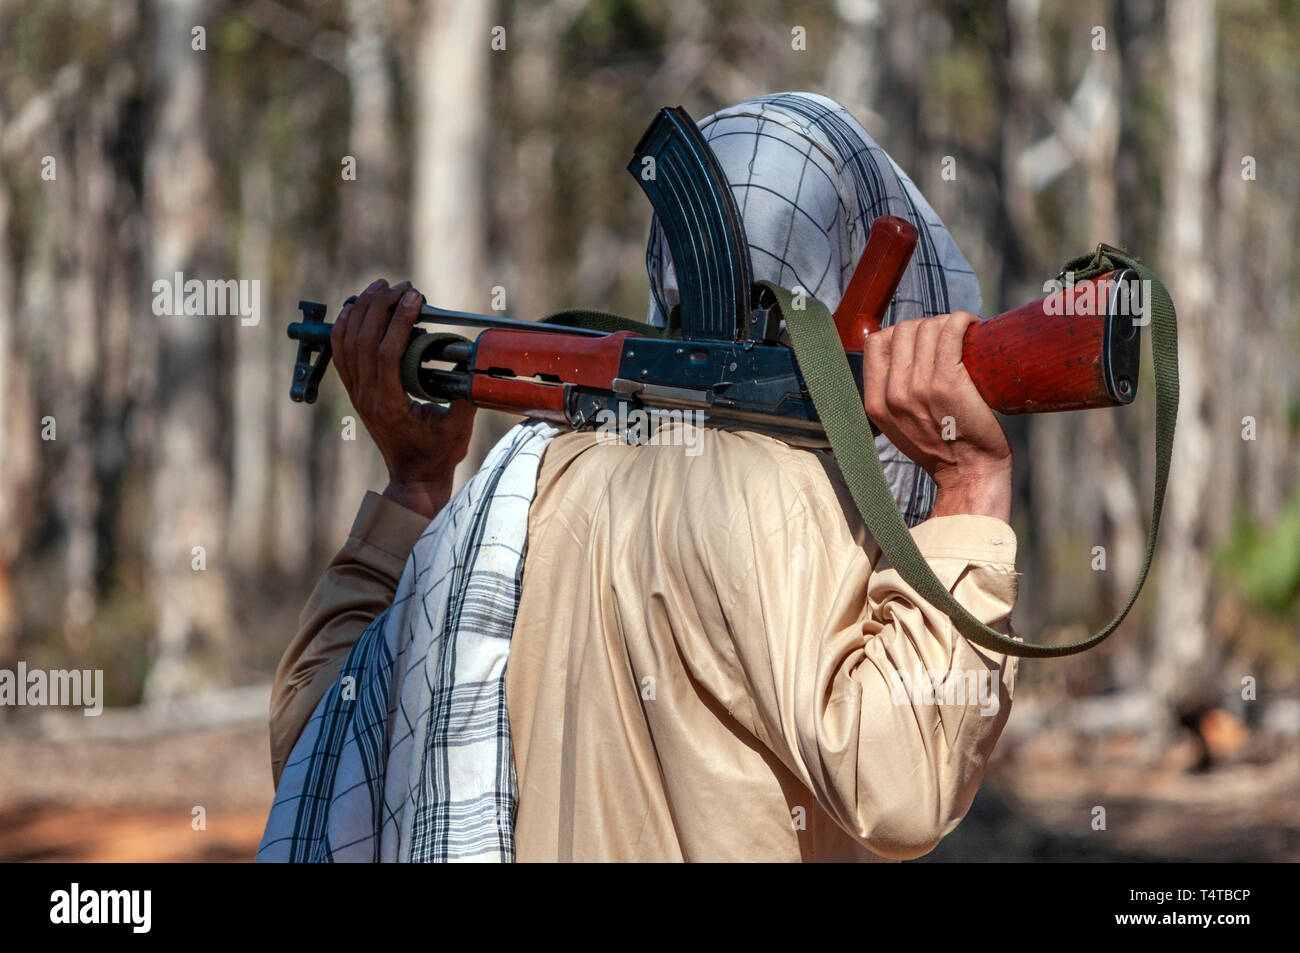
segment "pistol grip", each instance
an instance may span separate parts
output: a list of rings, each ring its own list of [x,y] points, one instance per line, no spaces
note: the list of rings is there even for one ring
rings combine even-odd
[[[906,220],[893,216],[879,216],[872,223],[868,239],[849,284],[834,314],[837,330],[846,351],[863,351],[867,333],[879,329],[919,239],[917,229]]]

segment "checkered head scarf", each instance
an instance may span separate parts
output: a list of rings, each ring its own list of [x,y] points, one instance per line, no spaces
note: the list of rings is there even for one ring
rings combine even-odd
[[[714,113],[698,123],[729,182],[744,223],[756,280],[769,280],[786,288],[802,287],[833,311],[846,289],[875,218],[883,214],[905,218],[919,230],[919,242],[883,324],[963,310],[979,314],[982,306],[976,276],[941,221],[910,179],[842,106],[827,97],[804,93],[781,93],[750,100]],[[909,526],[927,519],[933,507],[935,488],[929,476],[881,434],[876,444],[895,499]],[[676,278],[664,234],[656,218],[652,223],[646,258],[651,290],[647,321],[660,328],[679,299]]]

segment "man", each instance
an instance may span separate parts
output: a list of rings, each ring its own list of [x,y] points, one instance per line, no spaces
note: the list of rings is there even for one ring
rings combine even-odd
[[[373,795],[362,806],[374,815],[376,858],[480,857],[481,803],[510,806],[499,857],[523,860],[860,860],[913,858],[930,850],[965,815],[1008,714],[1016,661],[971,645],[879,558],[829,453],[798,449],[758,433],[706,429],[687,440],[612,446],[589,431],[545,437],[527,504],[527,545],[518,594],[505,591],[509,666],[476,682],[470,706],[503,683],[505,716],[494,725],[439,704],[440,686],[429,685],[413,720],[404,703],[388,703],[387,744],[414,737],[411,771],[388,755],[385,788],[403,786],[411,810],[389,823]],[[1005,436],[960,363],[962,337],[980,303],[969,267],[920,193],[840,106],[818,96],[783,94],[740,104],[701,122],[741,206],[757,277],[803,288],[834,308],[877,214],[905,215],[922,230],[921,245],[895,300],[888,328],[868,338],[864,361],[866,410],[878,427],[888,477],[923,555],[961,603],[988,625],[1005,623],[1016,597],[1015,538],[1009,526],[1011,455]],[[322,712],[345,708],[338,686],[347,653],[398,592],[410,627],[429,614],[428,591],[464,575],[464,559],[432,574],[407,553],[449,500],[452,470],[465,454],[472,412],[414,404],[399,388],[396,365],[421,304],[414,290],[378,281],[340,314],[333,351],[343,383],[387,462],[391,481],[382,496],[368,494],[350,537],[316,590],[278,672],[272,702],[272,755],[278,781],[287,762],[296,772],[292,794],[283,786],[264,843],[264,857],[347,856],[342,832],[305,816],[304,802],[336,799],[332,780],[306,798],[302,778],[332,771]],[[485,733],[506,749],[509,779],[449,809],[440,789],[475,783],[476,768],[429,769],[420,749],[480,741]],[[648,249],[652,322],[661,323],[675,296],[675,279],[657,226]],[[366,781],[386,763],[371,736],[352,757]],[[947,677],[992,686],[990,699],[944,697]],[[404,668],[400,632],[383,674]],[[312,852],[281,851],[311,828]],[[455,532],[444,512],[428,530]],[[430,855],[420,845],[440,836],[443,846]],[[370,720],[383,719],[383,692]]]

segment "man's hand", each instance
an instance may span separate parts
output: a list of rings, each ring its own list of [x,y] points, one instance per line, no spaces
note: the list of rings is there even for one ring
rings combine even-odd
[[[400,363],[422,304],[422,296],[405,282],[390,288],[385,280],[377,279],[352,303],[343,307],[332,329],[331,342],[334,362],[353,405],[383,456],[390,478],[383,495],[432,519],[450,498],[454,468],[467,454],[475,408],[466,401],[453,401],[448,409],[433,403],[420,403],[407,396],[400,382]]]
[[[965,311],[928,318],[906,321],[867,335],[863,359],[864,403],[868,416],[902,452],[925,469],[937,483],[934,516],[968,513],[1010,519],[1012,453],[995,415],[984,402],[961,361],[963,338],[967,328],[980,319]]]

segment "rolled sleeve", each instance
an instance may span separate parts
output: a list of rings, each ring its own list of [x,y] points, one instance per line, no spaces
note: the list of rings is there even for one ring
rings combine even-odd
[[[346,542],[331,561],[301,613],[298,630],[277,667],[270,701],[270,741],[273,778],[277,787],[286,759],[322,697],[339,674],[348,653],[369,624],[391,605],[408,556],[430,520],[374,492],[366,492]]]
[[[733,638],[753,709],[754,731],[808,786],[821,807],[849,834],[876,854],[891,859],[910,859],[930,851],[964,817],[978,788],[989,756],[1008,718],[1017,660],[973,646],[944,613],[925,602],[859,531],[859,545],[865,554],[844,575],[845,560],[832,554],[833,546],[814,542],[844,535],[842,511],[805,507],[779,531],[774,526],[755,539],[755,573],[761,578],[765,566],[789,566],[789,551],[802,553],[796,586],[773,580],[763,586],[761,624],[737,624]],[[942,584],[980,621],[1010,634],[1009,617],[1018,593],[1014,531],[1003,521],[985,516],[961,515],[933,518],[911,530],[920,551]]]

